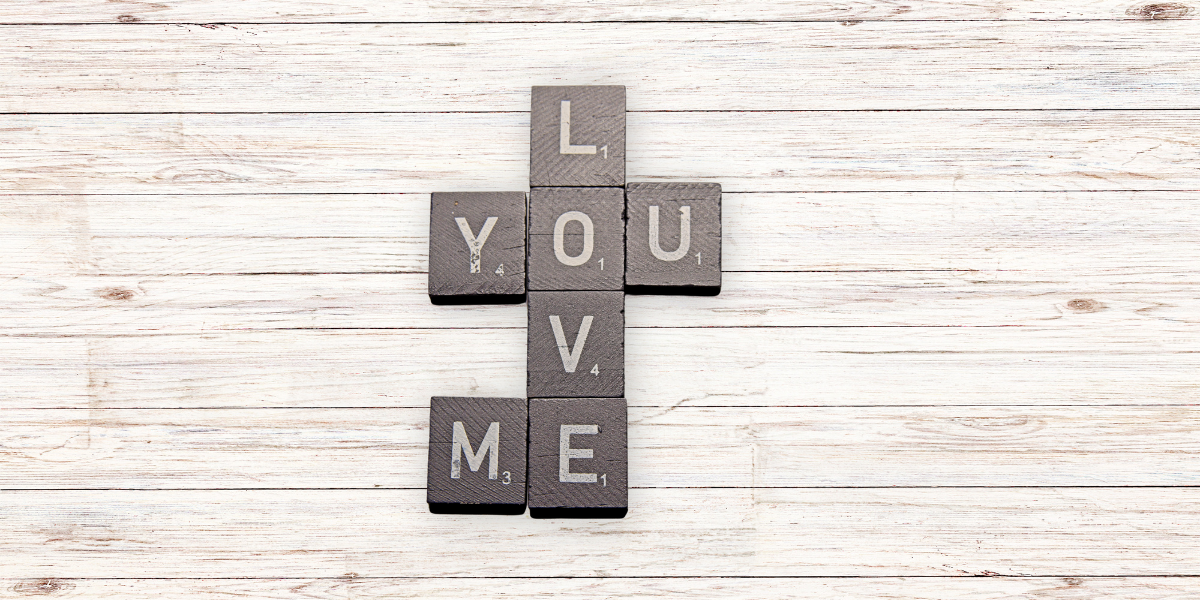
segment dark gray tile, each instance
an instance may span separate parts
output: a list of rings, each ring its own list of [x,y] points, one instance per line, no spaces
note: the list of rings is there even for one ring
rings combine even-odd
[[[526,196],[524,192],[435,192],[431,196],[428,292],[434,303],[462,303],[519,300],[525,292]],[[479,251],[473,252],[472,245]]]
[[[530,186],[622,186],[625,182],[625,88],[621,86],[536,86],[531,91],[531,133]],[[569,119],[563,118],[569,107]]]
[[[529,201],[528,289],[548,291],[581,290],[623,290],[625,271],[625,251],[624,194],[622,188],[557,188],[532,188]]]
[[[632,293],[684,293],[713,294],[718,292],[721,284],[721,186],[713,183],[631,183],[626,186],[626,287]]]
[[[624,292],[530,292],[528,296],[527,397],[622,397],[624,390]]]
[[[572,516],[623,516],[628,504],[627,404],[625,398],[589,398],[557,399],[531,399],[529,410],[529,505],[532,517]]]
[[[432,397],[430,410],[427,501],[434,512],[492,512],[518,514],[524,510],[526,486],[527,420],[527,400],[518,398]]]

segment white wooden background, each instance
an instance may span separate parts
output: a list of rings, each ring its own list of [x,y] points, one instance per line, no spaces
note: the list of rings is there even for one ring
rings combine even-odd
[[[8,0],[0,11],[0,597],[156,598],[617,598],[1200,598],[1200,66],[1200,4],[1168,2],[1005,0],[981,4],[944,1],[550,0],[503,4],[353,0]],[[725,288],[718,298],[630,297],[626,314],[632,510],[624,521],[537,521],[524,517],[429,515],[423,500],[428,396],[436,394],[524,396],[524,306],[432,307],[424,293],[429,192],[527,188],[528,92],[533,84],[628,85],[628,180],[719,181],[725,192]]]

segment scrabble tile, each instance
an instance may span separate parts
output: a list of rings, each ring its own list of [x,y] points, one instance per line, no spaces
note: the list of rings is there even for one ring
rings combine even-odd
[[[624,215],[625,202],[622,188],[533,188],[530,193],[528,253],[528,289],[547,291],[582,290],[622,290],[624,285],[625,224]]]
[[[428,291],[432,302],[439,304],[522,301],[525,288],[526,197],[524,192],[464,192],[436,193],[431,196]]]
[[[430,410],[427,497],[431,511],[441,513],[475,513],[520,514],[524,512],[526,495],[527,400],[519,398],[432,397]]]
[[[531,517],[624,517],[628,506],[627,404],[625,398],[592,398],[556,399],[531,399],[529,407],[529,484],[528,497]]]
[[[532,88],[531,107],[530,186],[622,186],[625,182],[625,86],[568,86]]]
[[[624,292],[530,292],[528,296],[527,392],[528,398],[551,397],[621,397],[624,393]]]
[[[627,215],[626,238],[626,290],[632,293],[660,293],[717,294],[721,284],[721,188],[719,184],[705,183],[631,183],[626,186]]]

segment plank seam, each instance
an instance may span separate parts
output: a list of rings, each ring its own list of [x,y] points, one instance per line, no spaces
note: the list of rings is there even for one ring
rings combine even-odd
[[[1052,107],[1048,108],[951,108],[823,109],[690,109],[668,110],[627,110],[626,114],[701,114],[705,113],[726,114],[762,113],[766,114],[785,113],[923,113],[1008,112],[1187,112],[1200,111],[1200,107],[1115,108],[1111,107],[1089,108]],[[423,115],[446,114],[495,115],[510,114],[529,114],[529,111],[513,111],[491,110],[465,111],[438,110],[422,111],[269,111],[206,111],[63,111],[41,112],[20,111],[0,112],[0,116],[145,116],[149,115],[172,116],[186,115],[195,116],[227,115],[262,116],[284,115],[288,116],[307,115],[403,115],[408,114]]]
[[[879,19],[861,18],[761,20],[739,19],[713,20],[694,19],[684,20],[579,20],[573,21],[551,20],[493,21],[211,21],[207,22],[185,21],[157,21],[143,20],[128,22],[115,21],[65,22],[20,22],[0,23],[0,27],[35,27],[154,26],[168,25],[183,26],[256,26],[261,25],[284,26],[408,25],[515,25],[542,24],[546,25],[623,24],[691,25],[702,24],[712,25],[729,24],[814,24],[847,23],[1096,23],[1196,20],[1188,18],[1156,19],[1146,18],[1115,17],[1111,18],[1060,18],[994,19]]]
[[[993,490],[1031,489],[1055,490],[1126,489],[1198,489],[1200,485],[1192,484],[1172,485],[1016,485],[994,486],[968,485],[926,485],[826,486],[629,486],[629,489],[650,490],[822,490],[885,490],[908,489],[921,490],[952,489]],[[89,487],[55,488],[0,488],[1,493],[46,492],[119,491],[142,492],[219,491],[254,492],[265,491],[418,491],[428,489],[424,487],[379,487],[198,487],[176,488],[146,487]]]
[[[1160,574],[1156,575],[1138,574],[1132,575],[1112,574],[1106,575],[1052,574],[1034,575],[989,573],[985,574],[951,575],[725,575],[633,575],[629,576],[611,575],[598,576],[580,575],[558,576],[533,575],[529,576],[354,576],[334,576],[330,577],[316,576],[244,576],[208,577],[52,577],[56,581],[218,581],[241,580],[257,581],[270,580],[305,581],[412,580],[545,580],[571,579],[604,580],[612,579],[623,580],[654,579],[760,579],[815,580],[832,579],[836,580],[851,579],[902,579],[957,580],[975,578],[1010,579],[1020,580],[1073,578],[1088,579],[1108,579],[1112,578],[1133,579],[1198,578],[1200,574]],[[0,578],[0,581],[26,581],[39,578],[10,578]]]
[[[872,189],[850,190],[770,190],[758,191],[752,190],[722,191],[723,195],[741,194],[748,195],[781,194],[984,194],[1020,194],[1077,193],[1100,194],[1127,193],[1200,193],[1200,188],[1183,188],[1179,189],[1165,188],[1079,188],[1075,189],[1046,189],[954,190],[950,189],[936,190],[920,189],[906,190]],[[430,195],[432,191],[346,192],[302,191],[283,192],[216,192],[210,193],[188,192],[95,192],[79,193],[57,192],[0,192],[0,196],[9,197],[128,197],[172,197],[176,196],[203,197],[282,196],[346,196],[369,195],[377,196],[394,195]]]

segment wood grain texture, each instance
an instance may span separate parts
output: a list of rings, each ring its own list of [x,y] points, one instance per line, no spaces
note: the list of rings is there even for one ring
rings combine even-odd
[[[395,429],[424,431],[427,450],[426,457],[405,456],[403,462],[423,467],[421,471],[429,475],[425,478],[426,500],[432,510],[452,512],[461,512],[465,505],[484,505],[492,511],[504,509],[500,514],[524,513],[526,501],[526,485],[528,402],[525,398],[435,397],[430,399],[430,409],[414,416],[428,418],[420,424],[415,422]],[[341,470],[354,462],[352,458],[346,457],[339,461]],[[313,487],[342,487],[326,482]],[[486,467],[482,462],[485,453],[489,459]],[[298,487],[294,480],[288,487]]]
[[[1059,281],[1077,276],[1122,275],[1130,282],[1159,282],[1190,276],[1200,259],[1194,222],[1200,221],[1200,194],[1195,191],[1154,192],[1031,192],[863,193],[726,193],[723,197],[723,266],[726,271],[864,271],[947,270],[990,272],[968,275],[976,281],[1014,277]],[[280,195],[266,194],[171,195],[100,195],[0,196],[0,275],[45,278],[65,286],[64,274],[136,275],[307,273],[425,273],[427,264],[429,194]],[[1040,275],[1021,275],[994,271],[1034,271]]]
[[[487,194],[471,193],[432,194],[427,247],[428,292],[431,300],[447,303],[458,301],[495,301],[501,297],[520,300],[526,290],[526,216],[527,198],[524,192],[495,192]]]
[[[1193,404],[1200,377],[1197,330],[1193,324],[1162,323],[1121,329],[1103,323],[1094,327],[936,327],[627,329],[626,334],[626,395],[631,406],[812,406]],[[432,395],[523,397],[525,390],[525,330],[515,329],[356,331],[272,331],[138,336],[125,334],[68,338],[0,337],[0,351],[7,368],[0,371],[5,408],[393,407],[424,407]]]
[[[845,191],[1192,190],[1200,188],[1200,169],[1194,160],[1200,128],[1200,111],[1105,111],[801,112],[688,112],[628,114],[627,178],[631,181],[713,181],[728,191]],[[528,113],[413,113],[409,114],[172,115],[1,115],[0,126],[10,142],[0,149],[0,193],[279,193],[481,191],[525,189],[528,170]]]
[[[337,0],[284,2],[47,0],[0,5],[0,132],[0,542],[0,597],[401,597],[1192,598],[1199,580],[1197,495],[1200,265],[1196,7],[1189,1],[825,2],[538,2],[522,6]],[[432,307],[424,294],[430,192],[527,189],[530,85],[629,85],[627,180],[724,184],[724,291],[719,297],[630,297],[626,318],[631,514],[622,521],[539,521],[521,517],[431,515],[423,504],[430,395],[523,396],[525,389],[526,306]]]
[[[530,187],[574,186],[579,187],[623,186],[625,182],[626,120],[626,91],[624,85],[588,86],[533,86],[530,95]],[[562,125],[567,124],[567,146],[580,146],[577,153],[563,152]],[[531,196],[531,210],[534,205]]]
[[[527,245],[528,291],[620,291],[624,289],[625,261],[625,200],[623,191],[620,187],[532,188],[529,195],[529,231]],[[582,217],[567,217],[568,213],[581,213]],[[574,264],[573,258],[583,262]]]
[[[625,294],[621,291],[601,292],[596,291],[544,292],[531,291],[528,295],[527,310],[527,358],[526,367],[528,384],[524,398],[624,398],[626,389],[626,327],[624,315]]]
[[[1200,507],[1194,490],[1179,488],[946,488],[938,489],[630,489],[630,516],[617,520],[535,520],[522,517],[430,515],[421,490],[151,491],[76,491],[0,492],[7,508],[1,516],[8,544],[23,549],[0,565],[0,577],[19,577],[232,577],[447,576],[496,577],[635,576],[903,576],[983,574],[1028,575],[1097,572],[1127,576],[1195,573],[1200,567],[1193,531],[1200,527]],[[485,560],[461,552],[471,546],[490,551]]]
[[[0,353],[7,367],[0,371],[5,407],[101,407],[109,396],[122,407],[319,406],[331,401],[330,406],[426,406],[433,395],[523,397],[525,385],[525,330],[411,329],[384,334],[323,334],[258,338],[236,333],[151,337],[123,335],[47,340],[43,338],[0,337]],[[480,348],[464,362],[464,348]]]
[[[625,398],[531,398],[529,402],[529,470],[528,500],[531,517],[538,518],[565,514],[594,517],[601,513],[607,518],[621,518],[629,505],[628,496],[630,469],[628,441],[628,413]]]
[[[1089,0],[1064,4],[1050,1],[1006,0],[984,4],[932,0],[897,2],[891,0],[842,2],[814,1],[768,4],[744,0],[718,2],[706,0],[593,3],[585,0],[560,0],[523,5],[508,3],[371,2],[366,0],[261,0],[251,3],[228,0],[163,0],[150,3],[137,0],[43,0],[33,4],[16,3],[0,6],[0,23],[113,23],[346,22],[422,22],[625,21],[734,20],[757,21],[846,21],[851,24],[864,20],[1160,20],[1195,18],[1195,5],[1177,3]]]
[[[346,576],[321,579],[292,578],[286,579],[78,579],[37,578],[0,580],[1,592],[16,598],[40,595],[68,598],[119,598],[123,600],[168,600],[176,598],[224,598],[235,597],[339,599],[410,598],[458,599],[463,598],[551,598],[573,600],[632,597],[713,598],[758,600],[764,597],[824,600],[833,597],[848,600],[877,600],[881,598],[906,598],[914,600],[1025,600],[1031,598],[1051,600],[1074,600],[1081,597],[1102,600],[1187,600],[1200,582],[1199,577],[1003,577],[996,575],[902,578],[696,577],[644,578],[608,577],[555,579],[487,578],[365,578],[349,572]]]
[[[626,85],[630,111],[1009,109],[1196,109],[1200,74],[1193,57],[1200,51],[1200,28],[1194,20],[1142,22],[1101,22],[809,23],[416,24],[67,26],[6,27],[0,61],[9,66],[0,112],[101,112],[514,111],[529,114],[531,85]],[[638,151],[630,115],[629,157]],[[604,183],[578,182],[564,185],[620,185],[605,177]],[[488,152],[486,146],[466,144],[460,148]]]
[[[898,272],[741,272],[725,274],[726,288],[716,297],[626,295],[626,327],[639,328],[708,327],[890,327],[1031,326],[1066,329],[1108,326],[1133,329],[1155,323],[1200,323],[1200,299],[1196,279],[1188,274],[1078,276],[1066,273],[948,271]],[[416,329],[525,328],[527,305],[434,306],[426,299],[424,274],[291,275],[247,276],[207,275],[143,277],[119,276],[16,277],[0,283],[0,316],[6,336],[146,335],[258,330],[317,329]]]
[[[712,408],[632,407],[629,412],[629,485],[634,488],[707,487],[785,488],[789,487],[1064,486],[1159,486],[1200,484],[1200,412],[1193,406],[1147,407],[752,407]],[[0,469],[5,473],[3,489],[425,488],[429,414],[426,408],[324,409],[108,410],[5,410],[2,414]],[[558,426],[553,426],[554,465],[557,465]],[[592,438],[579,437],[575,446],[588,448]]]
[[[641,292],[707,292],[715,295],[720,290],[722,247],[721,189],[719,184],[663,183],[631,183],[626,185],[626,286],[642,286]]]

